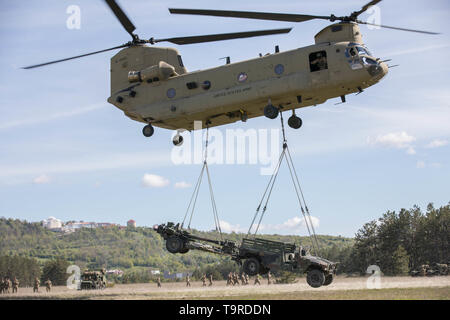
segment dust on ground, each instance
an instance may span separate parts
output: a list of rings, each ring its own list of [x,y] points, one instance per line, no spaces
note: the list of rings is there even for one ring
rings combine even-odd
[[[290,284],[274,284],[268,285],[266,279],[262,279],[261,285],[253,285],[253,281],[248,285],[226,286],[226,281],[215,281],[213,286],[202,287],[202,282],[191,282],[191,287],[187,287],[185,282],[162,283],[162,287],[158,288],[156,283],[132,284],[117,284],[113,287],[102,290],[75,290],[62,286],[53,287],[50,293],[45,292],[45,287],[41,287],[38,293],[33,293],[33,288],[20,288],[18,293],[0,295],[0,299],[231,299],[236,298],[251,299],[251,296],[278,299],[284,296],[288,299],[295,299],[296,295],[306,298],[315,299],[318,293],[326,294],[329,299],[344,297],[349,295],[340,295],[340,292],[374,291],[367,288],[368,277],[352,277],[337,276],[331,285],[313,288],[308,285],[305,278],[298,278],[296,283]],[[380,289],[419,288],[441,288],[439,295],[444,299],[450,299],[450,276],[420,277],[381,277]],[[384,297],[390,299],[389,295]]]

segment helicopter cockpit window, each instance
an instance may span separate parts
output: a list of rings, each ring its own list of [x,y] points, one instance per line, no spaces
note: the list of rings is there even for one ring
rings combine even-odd
[[[314,52],[309,55],[310,71],[313,72],[328,69],[326,51],[320,51],[318,52]]]
[[[362,47],[358,47],[360,46],[356,47],[357,50],[359,55],[367,55],[371,56],[370,52],[366,49]]]
[[[370,58],[366,57],[362,57],[363,63],[367,65],[377,65],[378,63],[374,60]]]

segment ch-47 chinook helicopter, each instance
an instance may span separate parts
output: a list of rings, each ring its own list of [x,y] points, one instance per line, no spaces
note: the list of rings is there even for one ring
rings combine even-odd
[[[387,62],[373,56],[363,43],[358,24],[373,24],[358,20],[358,16],[382,0],[371,1],[360,10],[352,13],[348,16],[326,16],[234,11],[186,9],[168,9],[173,14],[188,14],[298,22],[319,19],[339,22],[326,27],[316,34],[314,45],[282,52],[275,48],[275,53],[236,63],[231,63],[202,71],[188,72],[184,66],[179,52],[173,48],[150,47],[146,45],[165,41],[180,45],[243,38],[266,35],[288,33],[291,28],[198,36],[142,40],[133,32],[136,28],[114,0],[105,0],[125,29],[132,36],[132,41],[116,47],[72,57],[27,67],[26,69],[38,67],[116,49],[123,49],[111,58],[111,95],[107,101],[120,109],[131,119],[145,123],[143,135],[150,138],[154,132],[153,126],[176,130],[194,130],[194,121],[201,121],[203,126],[213,127],[263,115],[271,119],[277,118],[280,110],[292,110],[292,115],[288,120],[288,126],[297,129],[301,127],[302,121],[294,112],[299,108],[321,104],[331,98],[340,97],[342,102],[346,102],[345,95],[352,93],[359,93],[381,80],[388,72]],[[437,34],[432,32],[378,25],[385,28],[430,34]],[[176,146],[182,143],[182,137],[178,132],[172,141]]]

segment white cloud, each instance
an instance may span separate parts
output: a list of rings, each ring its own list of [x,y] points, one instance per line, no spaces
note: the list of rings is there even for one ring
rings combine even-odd
[[[410,143],[415,142],[416,138],[410,135],[409,135],[404,131],[400,132],[389,133],[384,135],[380,135],[375,139],[374,144],[384,145],[385,146],[399,148],[406,148],[410,147]]]
[[[180,182],[176,182],[174,185],[175,188],[187,188],[191,187],[191,184],[190,184],[186,182],[182,181]]]
[[[423,161],[417,161],[416,167],[420,169],[425,167],[425,162]]]
[[[425,147],[430,148],[436,148],[444,146],[448,144],[448,140],[446,140],[436,139],[432,141]]]
[[[45,184],[50,183],[51,180],[50,177],[45,174],[42,174],[37,177],[33,179],[33,183],[36,184]]]
[[[142,179],[142,185],[146,187],[164,187],[168,185],[169,185],[170,181],[164,177],[152,174],[144,174],[143,178]]]
[[[279,224],[261,224],[258,231],[264,233],[296,233],[307,232],[308,229],[306,224],[305,219],[298,216],[289,219]],[[319,227],[320,221],[317,217],[311,216],[312,227],[313,226],[315,230]],[[256,231],[255,230],[256,226],[252,227],[252,232]],[[309,228],[312,233],[311,224],[309,222]]]
[[[404,131],[400,132],[394,132],[383,135],[378,135],[374,140],[368,137],[367,141],[369,144],[395,148],[400,149],[406,149],[406,153],[410,155],[416,154],[415,148],[410,144],[417,139],[413,136],[408,134]]]
[[[228,222],[223,220],[219,220],[220,226],[222,231],[225,232],[229,233],[232,232],[236,232],[236,233],[240,232],[242,233],[248,231],[246,230],[238,224],[234,225]]]

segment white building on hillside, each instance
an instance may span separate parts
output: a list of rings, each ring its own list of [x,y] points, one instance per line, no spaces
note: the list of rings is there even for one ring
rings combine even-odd
[[[44,227],[50,229],[57,229],[62,227],[62,223],[61,220],[57,219],[54,217],[50,217],[47,219],[42,221]]]

